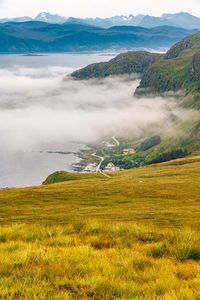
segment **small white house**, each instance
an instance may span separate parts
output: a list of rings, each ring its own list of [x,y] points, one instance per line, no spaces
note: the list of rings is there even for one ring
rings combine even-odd
[[[105,168],[104,168],[103,172],[111,172],[120,171],[120,168],[115,166],[111,161],[110,164],[109,162]]]
[[[128,155],[129,153],[129,149],[124,149],[123,152],[124,155]]]
[[[95,163],[91,163],[89,164],[84,168],[83,172],[85,173],[96,172],[97,166],[97,164]]]

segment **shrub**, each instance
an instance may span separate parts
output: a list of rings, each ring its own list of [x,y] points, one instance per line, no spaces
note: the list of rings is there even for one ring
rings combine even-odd
[[[105,159],[101,166],[101,169],[104,169],[109,162],[112,162],[113,164],[121,169],[130,169],[134,167],[134,163],[130,160],[126,159],[128,158],[114,157],[110,157]]]
[[[162,243],[162,244],[159,245],[155,245],[151,247],[147,250],[147,253],[148,255],[153,257],[154,258],[160,258],[168,254],[169,253],[167,245]]]
[[[163,153],[159,155],[149,162],[149,164],[152,164],[164,162],[179,158],[182,158],[189,154],[188,153],[187,149],[175,149],[177,150],[173,150],[168,152]]]
[[[157,135],[152,137],[148,139],[147,139],[141,143],[140,148],[139,150],[144,151],[145,151],[161,143],[161,139],[160,136]]]
[[[86,225],[85,222],[79,221],[81,222],[77,222],[73,224],[73,227],[76,233],[77,232],[78,233],[85,230],[86,229]]]
[[[113,248],[115,244],[115,241],[112,239],[98,239],[94,241],[91,244],[91,245],[93,248],[101,250],[102,249],[109,248]]]

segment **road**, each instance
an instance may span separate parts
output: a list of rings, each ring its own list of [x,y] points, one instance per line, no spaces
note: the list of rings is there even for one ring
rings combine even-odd
[[[91,155],[99,159],[100,159],[100,163],[99,164],[96,168],[96,172],[101,172],[101,168],[100,170],[101,166],[101,165],[105,158],[100,156],[96,155],[96,153],[94,153]]]
[[[99,160],[100,158],[100,162],[96,168],[96,172],[99,173],[100,173],[109,178],[112,177],[107,174],[101,171],[101,165],[102,163],[105,159],[105,157],[102,157],[95,154],[97,153],[95,153],[90,154],[94,157],[98,158]],[[117,140],[115,136],[112,137],[112,138],[114,141],[117,147],[118,146],[120,145],[120,144],[118,140]]]
[[[115,136],[112,137],[112,138],[116,144],[116,146],[119,146],[120,144],[118,140],[117,140]]]
[[[100,168],[101,168],[101,165],[105,158],[103,157],[101,157],[97,155],[94,153],[93,152],[92,156],[97,158],[100,159],[100,162],[96,169],[97,174],[98,173],[102,173],[101,174],[108,178],[110,178],[112,177],[107,174],[103,172],[102,172]]]

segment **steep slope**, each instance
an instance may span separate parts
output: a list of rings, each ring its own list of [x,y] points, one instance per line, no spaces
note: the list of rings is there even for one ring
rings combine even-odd
[[[86,67],[71,74],[74,79],[78,79],[80,80],[84,79],[97,78],[102,78],[113,75],[129,74],[134,73],[143,73],[146,68],[147,68],[159,59],[163,58],[163,54],[156,54],[143,51],[138,51],[134,52],[129,52],[120,54],[116,57],[108,62],[98,63],[92,64]]]
[[[13,22],[2,24],[0,24],[0,30],[1,42],[0,53],[12,53],[35,52],[62,52],[85,51],[99,51],[109,49],[114,49],[118,50],[122,49],[142,48],[146,47],[159,49],[165,47],[169,47],[173,44],[189,34],[196,32],[196,30],[187,30],[179,28],[165,27],[160,28],[146,29],[141,27],[125,26],[112,27],[108,29],[101,28],[82,23],[77,23],[51,24],[43,22],[29,21],[31,22],[23,22],[19,23]]]
[[[168,91],[172,91],[176,92],[181,90],[184,96],[189,98],[187,104],[193,107],[200,108],[200,41],[200,32],[185,38],[181,41],[173,46],[166,54],[163,60],[157,62],[151,66],[147,69],[143,76],[139,87],[137,93],[145,92],[158,93],[162,93]]]

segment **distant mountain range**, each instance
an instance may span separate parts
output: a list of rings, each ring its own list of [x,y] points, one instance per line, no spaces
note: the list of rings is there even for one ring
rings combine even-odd
[[[74,23],[55,24],[51,24],[43,22],[33,21],[27,22],[12,22],[0,24],[0,53],[23,53],[56,52],[69,52],[92,51],[112,50],[133,49],[141,49],[150,48],[155,49],[168,48],[186,36],[197,31],[198,30],[188,30],[180,28],[165,26],[157,27],[150,29],[140,27],[128,26],[117,26],[106,29],[85,24]]]
[[[200,18],[191,15],[191,14],[187,13],[179,12],[181,13],[171,14],[164,14],[160,17],[155,17],[147,15],[142,15],[142,14],[135,16],[131,15],[127,16],[118,16],[110,18],[105,19],[95,18],[80,19],[72,18],[68,18],[68,21],[84,22],[85,23],[106,28],[113,26],[137,26],[147,28],[151,28],[159,26],[171,26],[189,29],[200,29]]]
[[[200,29],[200,18],[194,16],[188,13],[183,12],[172,14],[164,14],[160,17],[156,17],[147,15],[140,14],[136,16],[131,14],[128,16],[117,16],[109,18],[84,18],[86,19],[80,18],[66,17],[55,14],[51,14],[46,12],[39,13],[35,18],[25,17],[21,17],[10,19],[8,18],[0,19],[0,23],[13,22],[40,21],[55,24],[62,24],[66,22],[75,22],[88,24],[94,26],[100,27],[107,28],[114,26],[137,26],[141,27],[150,28],[158,26],[172,26],[189,29]]]

